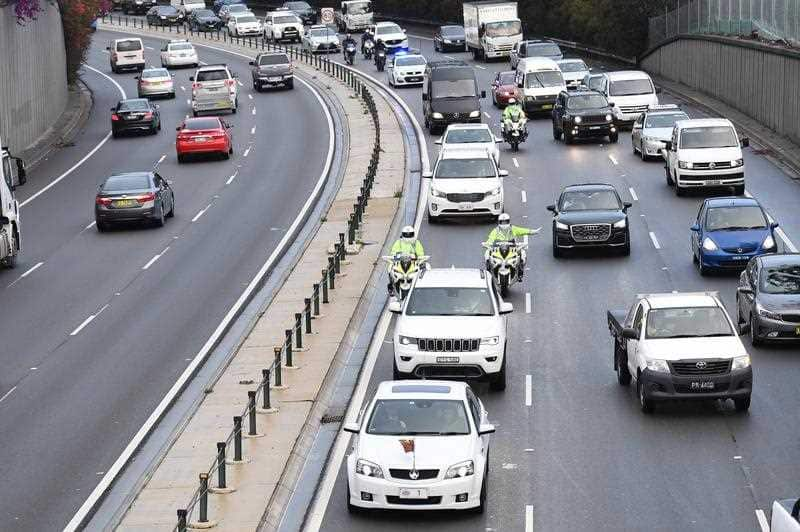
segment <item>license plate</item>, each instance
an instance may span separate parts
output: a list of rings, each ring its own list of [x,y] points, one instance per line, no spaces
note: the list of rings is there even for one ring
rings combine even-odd
[[[709,180],[711,181],[707,181],[707,185],[712,186],[720,185],[723,183],[719,180]]]
[[[268,77],[268,81],[273,82],[278,82],[282,81],[282,78],[280,77]]]
[[[459,357],[437,357],[436,359],[437,363],[452,364],[456,364],[460,361]]]
[[[691,390],[713,390],[715,385],[713,381],[702,381],[700,382],[691,382],[690,387]]]
[[[132,199],[124,199],[120,200],[114,200],[113,202],[113,206],[119,208],[123,208],[135,206],[137,203],[137,201]]]
[[[201,136],[202,137],[195,137],[192,139],[196,142],[205,142],[209,140],[209,137],[205,137]]]
[[[553,107],[553,105],[551,104],[544,104],[546,105],[542,105],[542,109],[552,109]]]
[[[748,257],[744,256],[733,256],[732,255],[731,260],[736,261],[743,261],[748,260]]]
[[[141,114],[130,114],[125,117],[129,120],[137,120],[141,118],[142,118],[143,115]]]
[[[219,88],[215,87],[209,87],[206,89],[210,92],[215,92],[219,91]]]
[[[473,210],[473,204],[471,203],[459,203],[458,207],[460,211],[469,211]]]
[[[593,130],[598,130],[602,128],[602,126],[590,126],[590,129]]]
[[[124,57],[127,59],[133,59],[137,57],[134,55],[125,55]]]
[[[398,496],[402,499],[427,499],[428,495],[428,490],[423,488],[400,488]]]

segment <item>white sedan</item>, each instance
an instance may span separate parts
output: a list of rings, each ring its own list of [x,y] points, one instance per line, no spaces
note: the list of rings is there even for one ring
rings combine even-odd
[[[192,43],[186,40],[172,40],[165,44],[160,53],[161,63],[162,67],[187,66],[192,66],[197,67],[199,63],[198,53]]]
[[[399,54],[390,60],[387,66],[387,80],[390,85],[394,87],[398,86],[419,85],[423,85],[424,77],[424,72],[427,64],[426,60],[422,55],[412,54]]]
[[[363,412],[359,422],[344,424],[344,430],[354,434],[351,454],[347,457],[348,511],[356,512],[360,509],[439,510],[455,509],[483,511],[486,504],[486,481],[488,477],[489,435],[496,430],[488,421],[483,405],[465,382],[426,381],[389,381],[380,384],[373,399]]]
[[[262,23],[251,13],[243,13],[236,15],[231,15],[227,24],[229,36],[237,37],[262,37],[264,30]]]
[[[472,124],[452,124],[448,126],[443,136],[435,141],[435,143],[445,149],[449,150],[461,148],[473,150],[476,149],[482,149],[491,153],[498,165],[500,162],[500,153],[499,144],[502,140],[494,135],[489,125],[482,123],[474,123]]]

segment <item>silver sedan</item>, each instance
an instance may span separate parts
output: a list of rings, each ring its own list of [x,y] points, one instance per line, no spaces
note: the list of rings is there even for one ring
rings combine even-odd
[[[175,90],[172,76],[166,68],[150,68],[142,71],[141,75],[136,78],[138,81],[137,86],[138,96],[141,98],[145,97],[164,96],[171,98],[175,98]]]

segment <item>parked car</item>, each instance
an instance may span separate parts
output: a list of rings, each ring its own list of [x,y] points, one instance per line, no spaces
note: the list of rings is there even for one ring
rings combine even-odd
[[[639,153],[643,161],[656,157],[660,158],[666,142],[670,140],[675,123],[680,120],[688,120],[689,116],[675,104],[650,106],[642,115],[634,121],[632,128],[631,142],[634,155]]]
[[[766,340],[775,341],[796,340],[800,339],[800,254],[795,253],[762,255],[751,259],[740,277],[736,295],[737,319],[740,334],[749,333],[752,346],[756,346]]]
[[[433,37],[434,49],[441,52],[450,52],[455,51],[462,52],[467,51],[466,44],[466,39],[464,27],[459,25],[448,25],[439,27]]]
[[[175,202],[174,193],[168,182],[155,171],[114,174],[106,178],[98,188],[95,200],[95,219],[98,232],[106,232],[112,224],[123,222],[150,222],[160,227],[165,224],[165,219],[175,216]]]
[[[293,89],[293,67],[291,61],[286,53],[282,52],[265,52],[257,55],[254,60],[250,62],[254,90],[261,92],[265,87],[273,87],[281,85],[288,89]]]
[[[204,154],[216,154],[221,155],[223,159],[228,159],[233,152],[233,141],[230,129],[233,127],[218,117],[202,117],[200,118],[188,118],[177,128],[176,147],[177,158],[179,163],[184,163],[189,155]]]
[[[167,5],[162,6],[155,6],[149,9],[146,14],[146,20],[149,25],[163,26],[168,25],[176,25],[184,23],[184,14],[176,10],[173,6]]]
[[[170,40],[161,48],[160,57],[162,67],[168,68],[178,66],[192,66],[197,67],[199,64],[199,59],[197,51],[192,43],[186,40]]]
[[[223,25],[223,21],[209,9],[195,9],[188,16],[188,22],[192,31],[200,32],[201,31],[219,31]]]
[[[136,76],[137,82],[137,90],[139,98],[162,96],[171,98],[175,98],[175,89],[172,76],[166,68],[150,68],[142,71],[140,75]]]
[[[390,58],[387,66],[387,78],[389,85],[393,87],[414,85],[415,86],[422,86],[424,79],[424,72],[427,62],[424,56],[417,54],[398,54]]]
[[[492,101],[494,106],[502,108],[508,105],[508,100],[513,97],[522,103],[517,92],[516,78],[516,71],[502,71],[497,73],[491,84]]]
[[[145,68],[144,50],[144,46],[140,38],[123,38],[113,40],[107,48],[110,54],[110,65],[112,72],[118,73],[124,70],[132,69],[141,71]]]
[[[590,73],[590,69],[582,59],[573,58],[571,59],[563,59],[556,62],[563,75],[567,88],[571,90],[576,89],[580,87],[585,76]]]
[[[750,259],[756,256],[777,251],[777,245],[774,231],[778,224],[769,222],[766,213],[755,198],[718,197],[704,200],[699,210],[695,221],[691,228],[691,248],[694,260],[702,276],[714,270],[740,270],[746,267]]]
[[[156,134],[161,128],[161,124],[159,106],[144,98],[138,98],[136,99],[124,99],[119,101],[116,106],[111,108],[111,117],[112,135],[115,139],[124,133],[137,132],[147,132],[151,134]]]
[[[499,144],[503,141],[494,135],[489,124],[479,123],[473,124],[450,124],[441,138],[435,141],[436,144],[442,146],[442,150],[449,150],[461,148],[474,151],[479,150],[484,150],[490,152],[499,166],[500,156]]]
[[[612,144],[618,142],[619,135],[614,121],[612,107],[603,94],[583,89],[576,91],[562,91],[558,96],[552,112],[552,131],[554,140],[559,140],[563,137],[566,144],[572,144],[577,138],[588,138],[607,137]]]

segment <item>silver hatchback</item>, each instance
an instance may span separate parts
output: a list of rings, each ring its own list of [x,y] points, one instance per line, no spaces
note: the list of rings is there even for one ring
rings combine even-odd
[[[139,98],[161,96],[175,98],[175,90],[172,76],[166,68],[150,68],[142,71],[140,75],[136,77],[137,81],[137,90]]]

